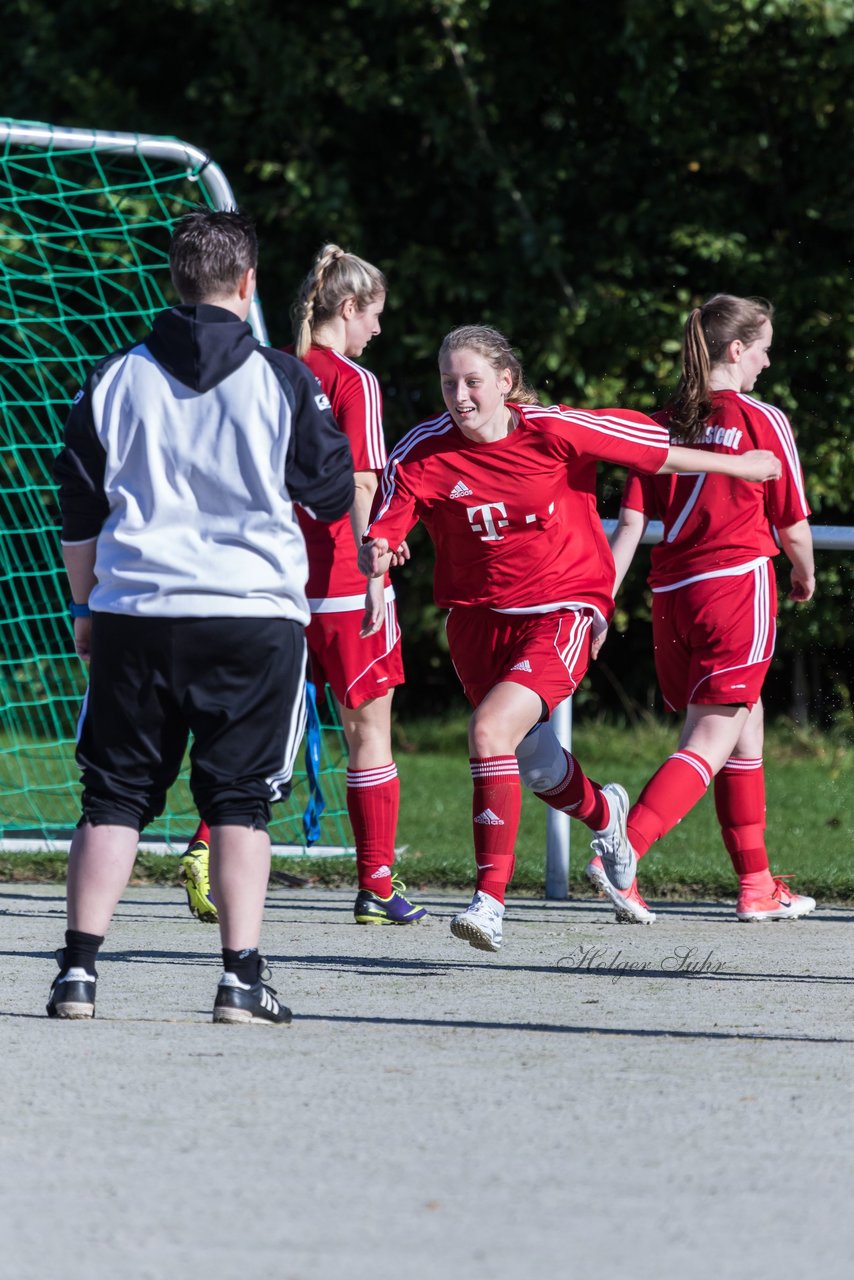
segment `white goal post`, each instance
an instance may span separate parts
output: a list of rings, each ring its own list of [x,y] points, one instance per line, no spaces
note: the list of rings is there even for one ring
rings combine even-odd
[[[39,123],[0,121],[0,146],[30,146],[51,147],[61,150],[82,150],[135,153],[184,165],[188,181],[197,183],[205,190],[214,206],[222,210],[238,207],[233,191],[223,171],[204,150],[181,140],[144,134],[59,127]],[[267,346],[269,341],[260,302],[256,293],[250,309],[249,321],[257,338]]]

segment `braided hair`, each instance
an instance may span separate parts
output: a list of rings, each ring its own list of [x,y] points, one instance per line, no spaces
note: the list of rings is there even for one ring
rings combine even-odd
[[[330,242],[322,248],[303,284],[291,311],[296,356],[302,358],[310,348],[315,330],[335,316],[346,299],[354,298],[358,309],[362,310],[387,291],[386,279],[381,271],[366,261]]]

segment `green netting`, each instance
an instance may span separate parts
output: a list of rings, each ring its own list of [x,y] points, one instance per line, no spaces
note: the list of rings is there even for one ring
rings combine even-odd
[[[69,132],[34,127],[39,136],[21,142],[17,122],[0,120],[0,611],[0,839],[29,836],[60,840],[74,827],[79,813],[79,781],[72,748],[87,675],[74,653],[66,606],[68,590],[62,564],[52,467],[70,402],[93,362],[111,350],[141,338],[158,308],[174,303],[168,269],[169,229],[176,218],[201,201],[215,207],[219,202],[205,184],[204,161],[188,169],[187,161],[163,155],[162,139],[136,139],[133,146],[101,147],[99,134],[85,135],[86,145],[66,145]],[[340,727],[328,712],[322,735],[322,784],[326,803],[319,844],[349,846],[344,779],[346,763]],[[179,845],[196,824],[184,770],[170,796],[168,812],[144,835]],[[302,815],[309,796],[305,770],[297,772],[291,801],[276,807],[270,833],[276,843],[303,846]]]

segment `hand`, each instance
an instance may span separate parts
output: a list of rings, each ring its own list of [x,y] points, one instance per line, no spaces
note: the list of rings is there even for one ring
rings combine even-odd
[[[750,450],[741,455],[739,460],[745,466],[741,473],[741,478],[753,482],[761,483],[778,479],[782,473],[782,466],[778,457],[769,450]]]
[[[396,551],[392,552],[390,567],[398,567],[410,559],[410,551],[407,543],[404,539],[400,544]]]
[[[75,650],[79,658],[88,665],[91,657],[91,636],[92,624],[91,617],[74,618],[73,627]]]
[[[375,538],[364,544],[359,548],[357,559],[359,570],[369,578],[384,576],[392,557],[395,553],[391,552],[388,542],[385,538]]]
[[[800,573],[793,568],[791,572],[791,578],[792,588],[788,595],[788,599],[795,602],[803,603],[809,601],[814,594],[816,585],[814,575],[805,575]]]
[[[365,603],[365,610],[359,634],[361,638],[367,638],[379,631],[384,624],[385,616],[385,587],[383,577],[371,577],[368,582]]]
[[[595,618],[592,627],[591,650],[591,659],[596,660],[606,640],[608,631],[608,626]]]

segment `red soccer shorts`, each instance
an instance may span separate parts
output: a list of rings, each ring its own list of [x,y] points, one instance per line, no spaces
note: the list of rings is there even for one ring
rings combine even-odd
[[[359,633],[365,610],[313,613],[306,633],[313,680],[319,691],[328,683],[340,705],[354,709],[371,700],[385,695],[391,688],[404,683],[401,638],[394,599],[386,600],[384,624],[376,634],[363,639]]]
[[[484,608],[456,607],[449,612],[446,627],[452,661],[468,700],[476,708],[496,684],[503,681],[515,682],[531,689],[542,698],[550,711],[575,692],[589,665],[593,611],[564,611],[541,614],[507,615]]]
[[[690,704],[715,705],[754,704],[758,701],[774,649],[776,630],[777,593],[773,565],[770,560],[743,574],[710,578],[666,591],[657,590],[653,596],[653,623],[656,673],[665,703],[670,710],[682,711]]]

